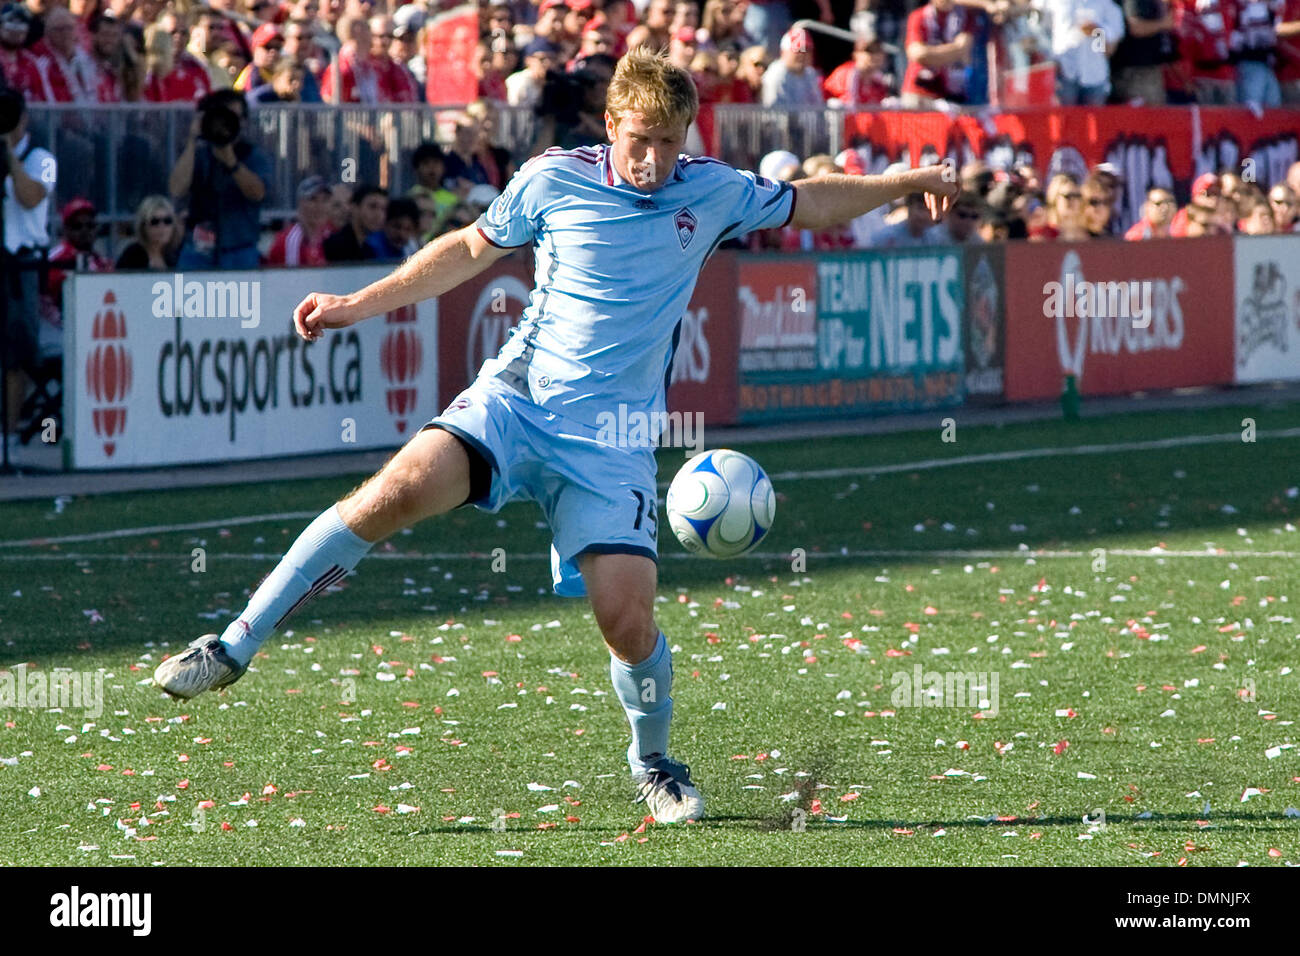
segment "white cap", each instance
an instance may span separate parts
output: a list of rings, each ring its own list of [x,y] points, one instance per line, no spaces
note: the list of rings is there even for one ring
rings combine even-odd
[[[800,167],[800,161],[796,155],[786,150],[775,150],[766,155],[761,161],[759,167],[759,174],[769,180],[785,180],[794,173],[788,171],[793,166],[796,173]]]
[[[490,184],[475,184],[470,190],[465,200],[472,205],[487,207],[500,195],[498,190]]]

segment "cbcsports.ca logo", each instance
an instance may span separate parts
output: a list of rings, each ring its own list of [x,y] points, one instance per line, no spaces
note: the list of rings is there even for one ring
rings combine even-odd
[[[91,345],[86,361],[86,383],[94,432],[102,440],[105,455],[111,458],[126,428],[127,416],[127,399],[132,385],[132,361],[127,339],[126,320],[112,291],[108,290],[93,320],[91,335]]]
[[[416,408],[418,393],[416,382],[422,367],[423,354],[422,345],[416,326],[417,314],[414,306],[406,306],[388,313],[385,318],[386,331],[380,350],[380,367],[387,384],[385,396],[389,413],[395,417],[395,426],[398,434],[404,434],[408,423],[406,416]]]

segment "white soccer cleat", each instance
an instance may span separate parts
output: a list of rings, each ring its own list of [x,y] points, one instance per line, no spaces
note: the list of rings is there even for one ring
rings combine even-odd
[[[638,789],[637,802],[645,802],[657,823],[666,824],[701,820],[704,810],[704,798],[690,778],[689,767],[659,754],[653,754],[645,758],[649,765],[649,769],[634,776]]]
[[[163,661],[156,669],[153,678],[154,684],[175,698],[190,699],[207,690],[215,690],[228,686],[243,676],[247,669],[230,657],[216,634],[207,634],[193,641],[184,652]]]

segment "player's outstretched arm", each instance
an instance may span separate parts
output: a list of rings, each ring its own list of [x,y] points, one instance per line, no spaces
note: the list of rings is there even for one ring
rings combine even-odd
[[[821,229],[847,222],[881,205],[917,192],[924,193],[932,216],[937,221],[947,209],[960,190],[953,167],[947,164],[936,164],[895,174],[858,176],[839,174],[832,174],[792,182],[797,192],[797,200],[791,224],[798,228]]]
[[[344,328],[370,317],[441,295],[482,271],[510,251],[490,244],[472,225],[439,237],[406,260],[387,276],[354,293],[342,296],[315,292],[308,294],[295,309],[293,315],[295,330],[300,337],[309,341],[320,338],[326,329]]]

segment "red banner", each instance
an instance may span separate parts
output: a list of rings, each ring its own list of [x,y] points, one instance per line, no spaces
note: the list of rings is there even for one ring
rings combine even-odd
[[[1060,395],[1066,374],[1074,374],[1083,395],[1119,394],[1142,390],[1228,384],[1233,381],[1233,250],[1230,236],[1195,239],[1153,240],[1135,244],[1118,241],[1079,243],[1014,243],[1005,252],[1006,292],[1005,396],[1012,401],[1048,399]]]
[[[1125,228],[1140,217],[1146,190],[1154,185],[1173,189],[1183,200],[1188,197],[1192,181],[1200,173],[1228,168],[1267,187],[1283,178],[1288,165],[1300,158],[1300,114],[1293,110],[1270,110],[1257,115],[1247,109],[1231,107],[1145,107],[1111,106],[1028,109],[985,116],[967,115],[952,117],[939,113],[879,111],[856,113],[846,117],[846,141],[857,148],[866,169],[876,174],[891,162],[902,161],[915,165],[946,157],[961,165],[977,157],[1000,169],[1027,162],[1037,169],[1045,186],[1051,175],[1064,171],[1082,178],[1092,166],[1107,161],[1124,175],[1126,190],[1118,219]]]
[[[739,336],[735,302],[736,259],[734,253],[718,253],[705,266],[681,325],[668,397],[669,411],[702,412],[708,427],[727,425],[737,422],[737,360]],[[496,355],[521,317],[533,286],[532,255],[526,251],[502,258],[485,271],[440,297],[438,312],[438,381],[441,407],[445,407],[475,378],[484,360]]]
[[[736,306],[737,259],[735,253],[719,252],[711,258],[702,271],[691,301],[682,322],[667,399],[669,411],[702,412],[707,427],[735,424],[738,420],[738,381],[739,325]]]
[[[479,17],[477,4],[463,4],[432,16],[426,25],[425,58],[427,74],[427,100],[432,105],[457,105],[470,103],[478,98],[478,86],[475,71],[475,60],[479,34]]]

